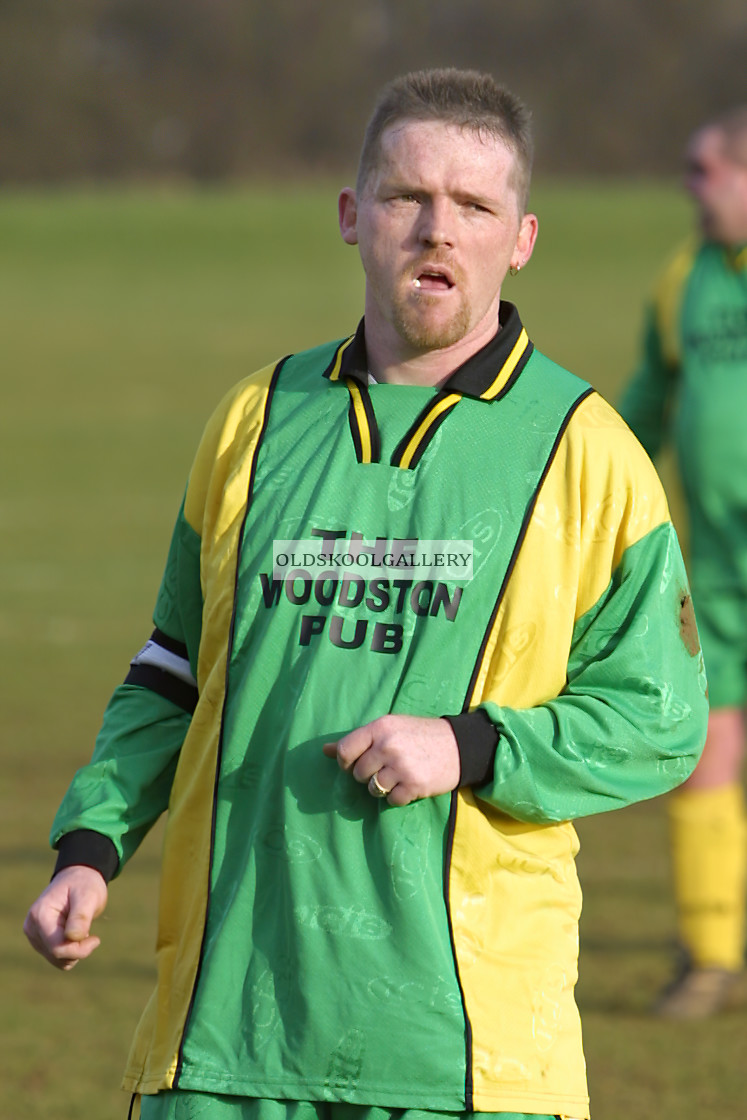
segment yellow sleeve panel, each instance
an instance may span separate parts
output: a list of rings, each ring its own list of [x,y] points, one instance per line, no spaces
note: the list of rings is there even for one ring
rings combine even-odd
[[[200,698],[184,743],[172,790],[164,843],[157,951],[158,985],[142,1016],[130,1053],[124,1085],[130,1092],[153,1093],[173,1085],[183,1033],[195,982],[207,911],[211,852],[204,841],[211,833],[214,788],[224,696],[227,659],[226,636],[230,633],[236,558],[259,436],[263,427],[274,366],[270,366],[240,383],[222,402],[207,425],[193,465],[185,499],[185,517],[202,539],[201,576],[204,601],[203,634],[197,670]]]
[[[683,293],[685,282],[691,271],[696,251],[695,241],[691,240],[676,253],[664,270],[658,280],[653,293],[654,312],[660,340],[662,354],[667,364],[672,368],[678,367],[680,360],[680,317]]]
[[[218,673],[223,674],[225,669],[225,648],[220,652],[214,647],[228,633],[233,603],[235,563],[251,475],[254,467],[254,454],[264,423],[270,385],[276,366],[272,364],[241,382],[221,403],[209,421],[195,457],[185,498],[185,518],[202,540],[201,559],[201,579],[204,602],[201,648],[198,664],[198,685],[201,695],[206,688],[208,675]]]

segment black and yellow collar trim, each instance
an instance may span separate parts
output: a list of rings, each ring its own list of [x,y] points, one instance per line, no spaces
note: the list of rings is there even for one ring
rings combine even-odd
[[[485,401],[498,399],[509,390],[531,355],[533,347],[522,324],[516,306],[502,300],[499,315],[500,329],[488,343],[453,373],[442,389]],[[343,380],[351,376],[363,385],[368,386],[368,363],[364,331],[364,320],[360,321],[356,333],[341,343],[324,375],[333,381]]]
[[[441,390],[428,407],[421,412],[392,454],[391,463],[404,469],[414,469],[439,426],[463,397],[458,393],[451,393]]]
[[[356,344],[362,344],[365,352],[365,344],[363,334],[363,320],[361,320],[355,335],[350,336],[338,347],[332,363],[325,371],[324,376],[333,381],[340,380],[343,361],[347,358],[346,364],[350,365],[351,359],[349,353]],[[366,369],[365,383],[368,383],[367,364],[367,359],[366,364],[360,369]],[[346,371],[347,376],[352,376],[352,370]],[[360,377],[359,372],[353,376]],[[358,369],[357,363],[353,368]]]
[[[359,463],[367,463],[380,462],[381,448],[379,431],[368,388],[350,376],[345,379],[350,395],[349,421],[357,458]]]
[[[490,403],[501,399],[517,380],[534,349],[521,322],[516,308],[510,303],[502,302],[499,315],[500,329],[490,342],[454,372],[420,413],[393,452],[390,465],[414,470],[438,428],[464,396]],[[363,319],[354,334],[341,343],[324,375],[331,381],[344,382],[350,394],[349,421],[357,458],[359,463],[376,463],[380,462],[381,444],[377,423],[369,391],[368,366]]]

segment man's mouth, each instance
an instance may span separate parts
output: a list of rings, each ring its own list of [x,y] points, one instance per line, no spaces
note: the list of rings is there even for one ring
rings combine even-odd
[[[447,291],[454,287],[454,281],[450,273],[446,270],[438,268],[428,268],[423,270],[414,278],[414,286],[421,290],[438,292],[439,291]]]

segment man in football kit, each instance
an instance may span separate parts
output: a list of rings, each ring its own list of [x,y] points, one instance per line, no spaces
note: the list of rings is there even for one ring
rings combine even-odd
[[[664,270],[648,310],[642,361],[621,402],[621,413],[653,457],[671,434],[674,441],[689,521],[689,568],[709,683],[710,716],[705,750],[696,771],[668,802],[671,829],[673,877],[684,966],[655,1006],[660,1015],[692,1019],[716,1013],[741,998],[744,989],[745,906],[747,835],[742,774],[747,688],[747,448],[743,420],[747,399],[747,107],[731,111],[695,131],[686,152],[686,186],[696,203],[701,234],[680,250]]]
[[[339,194],[342,239],[358,247],[366,277],[364,317],[353,335],[273,363],[232,389],[210,420],[194,460],[154,613],[155,631],[110,701],[91,763],[75,776],[52,827],[57,874],[26,917],[29,940],[58,968],[70,968],[99,945],[90,924],[106,903],[106,881],[121,870],[154,820],[168,807],[159,919],[157,988],[136,1033],[124,1081],[145,1117],[386,1118],[399,1112],[586,1117],[589,1111],[579,1019],[574,1000],[580,903],[572,819],[656,795],[684,781],[700,755],[707,716],[704,672],[684,568],[660,484],[647,456],[618,415],[585,384],[538,352],[500,285],[532,256],[538,219],[526,209],[532,149],[527,110],[488,75],[446,69],[409,74],[384,88],[366,132],[356,186]],[[447,542],[447,554],[471,556],[471,578],[409,572],[397,562],[427,550],[425,542]],[[277,542],[300,542],[296,566],[282,569]],[[315,541],[327,568],[300,567]]]

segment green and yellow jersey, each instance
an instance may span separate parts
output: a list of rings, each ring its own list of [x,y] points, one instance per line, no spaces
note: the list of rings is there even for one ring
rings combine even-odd
[[[571,819],[658,795],[680,783],[694,768],[706,732],[705,680],[680,551],[657,476],[641,447],[614,411],[586,385],[533,349],[514,307],[502,305],[502,330],[439,390],[369,383],[362,328],[354,337],[288,358],[246,379],[223,401],[207,427],[191,473],[155,611],[156,630],[110,703],[91,764],[75,778],[52,827],[55,846],[109,845],[115,871],[131,856],[146,829],[168,807],[158,935],[158,985],[137,1032],[126,1076],[128,1088],[146,1094],[170,1087],[254,1096],[416,1108],[589,1115],[579,1018],[574,1001],[581,899],[574,860],[578,845]],[[322,752],[322,745],[385,713],[449,717],[459,742],[463,783],[456,792],[397,808],[375,799]],[[379,567],[356,579],[273,573],[273,540],[472,541],[475,555],[471,580],[414,579]]]

